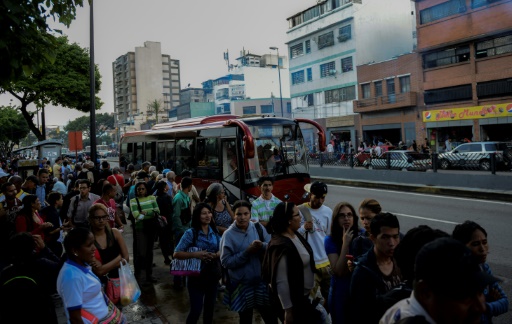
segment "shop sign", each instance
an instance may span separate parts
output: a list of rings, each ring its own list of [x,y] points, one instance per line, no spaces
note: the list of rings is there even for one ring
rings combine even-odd
[[[467,120],[487,118],[508,117],[512,117],[512,103],[507,103],[503,104],[499,104],[482,106],[476,106],[470,107],[423,111],[423,122],[434,122],[456,120]]]

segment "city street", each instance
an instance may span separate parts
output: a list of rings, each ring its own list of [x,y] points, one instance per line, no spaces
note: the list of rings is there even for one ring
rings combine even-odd
[[[512,244],[512,235],[508,232],[512,226],[511,213],[512,203],[477,200],[384,190],[349,187],[334,185],[329,185],[329,193],[326,199],[326,204],[331,208],[340,201],[347,201],[356,206],[365,198],[369,197],[377,199],[386,211],[394,213],[399,217],[402,232],[406,233],[410,228],[423,224],[451,233],[455,225],[466,220],[474,220],[486,229],[489,235],[490,253],[488,260],[494,274],[503,280],[502,286],[509,297],[512,296],[512,260],[508,249]],[[155,307],[157,311],[171,323],[180,323],[185,321],[188,311],[188,295],[185,289],[177,291],[172,288],[172,279],[169,273],[169,267],[163,264],[163,259],[159,250],[154,250],[156,267],[154,272],[160,279],[159,283],[154,285],[142,285],[143,292],[142,301],[151,308]],[[215,312],[216,323],[238,323],[238,314],[229,311],[222,303],[223,294],[219,294]],[[512,316],[510,312],[495,319],[493,323],[512,323]],[[257,314],[254,323],[264,323]],[[127,240],[131,243],[131,234],[126,233]]]

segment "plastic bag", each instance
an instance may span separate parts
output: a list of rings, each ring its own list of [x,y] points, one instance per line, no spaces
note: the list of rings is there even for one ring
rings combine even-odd
[[[122,306],[126,306],[136,302],[139,298],[141,294],[140,288],[131,270],[128,262],[123,259],[120,263],[119,275],[120,281],[120,301]]]

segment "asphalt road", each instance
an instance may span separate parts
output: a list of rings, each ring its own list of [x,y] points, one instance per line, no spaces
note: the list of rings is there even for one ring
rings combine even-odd
[[[336,185],[328,185],[329,192],[326,198],[325,204],[332,208],[339,202],[346,201],[350,203],[356,208],[364,198],[374,198],[380,203],[384,211],[393,213],[398,216],[402,232],[406,233],[409,229],[419,225],[426,225],[451,233],[456,224],[469,220],[477,222],[487,231],[490,248],[490,253],[488,257],[488,262],[494,274],[503,280],[502,285],[509,299],[509,309],[512,309],[512,260],[510,250],[512,246],[512,203],[433,195],[403,192],[380,189],[371,189],[351,187]],[[512,323],[512,311],[496,318],[493,323]]]

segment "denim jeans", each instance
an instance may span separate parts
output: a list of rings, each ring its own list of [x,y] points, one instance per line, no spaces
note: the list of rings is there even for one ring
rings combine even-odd
[[[209,324],[213,322],[213,316],[215,301],[216,301],[218,281],[209,282],[205,284],[196,277],[187,277],[187,288],[189,293],[190,303],[190,310],[186,322],[188,324],[193,324],[197,323],[201,314],[203,310],[203,324]]]

